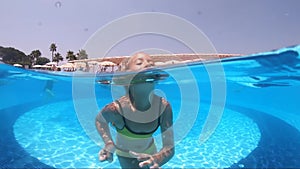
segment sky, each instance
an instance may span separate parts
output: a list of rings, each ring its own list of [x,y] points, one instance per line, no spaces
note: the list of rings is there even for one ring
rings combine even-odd
[[[128,24],[135,24],[138,28],[148,24],[144,24],[148,21],[142,17],[141,22],[131,23],[124,22],[116,28],[112,23],[122,21],[128,16],[145,13],[144,12],[167,14],[180,20],[185,20],[184,24],[179,24],[170,30],[178,32],[186,37],[198,37],[183,27],[186,22],[186,25],[193,26],[202,32],[218,53],[249,54],[268,51],[289,46],[300,44],[300,21],[299,23],[300,12],[299,8],[300,4],[300,0],[287,0],[283,1],[275,0],[191,0],[188,1],[180,0],[110,0],[109,1],[99,0],[1,0],[0,13],[0,46],[7,47],[13,47],[22,51],[26,54],[38,49],[42,52],[42,56],[51,58],[51,53],[49,49],[51,43],[57,44],[57,51],[65,57],[68,50],[70,50],[76,53],[81,49],[85,49],[85,45],[98,34],[105,28],[113,29],[119,32],[129,31]],[[152,53],[190,53],[191,49],[182,40],[157,34],[148,34],[147,33],[134,35],[129,37],[122,37],[111,46],[104,55],[110,56],[129,55],[137,51],[149,50],[153,49]],[[89,58],[97,57],[101,57],[102,53],[97,54],[97,50],[106,47],[105,44],[110,42],[116,34],[108,31],[96,45],[90,55],[88,50]],[[165,23],[154,25],[153,28],[163,29]]]

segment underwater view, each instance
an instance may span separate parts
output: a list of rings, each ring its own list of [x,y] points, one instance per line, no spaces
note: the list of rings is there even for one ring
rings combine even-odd
[[[154,92],[158,95],[167,99],[172,106],[173,111],[175,151],[174,157],[161,168],[300,168],[300,121],[299,106],[300,84],[300,46],[292,46],[272,51],[243,56],[226,58],[218,60],[201,61],[170,67],[157,68],[169,74],[168,78],[157,83]],[[95,127],[95,117],[104,106],[124,94],[119,86],[97,84],[99,79],[111,78],[117,74],[88,74],[72,72],[60,73],[23,69],[0,63],[0,129],[1,133],[0,142],[0,168],[120,168],[116,156],[112,163],[98,161],[98,152],[104,145]],[[154,138],[158,148],[162,147],[160,132],[154,132]],[[116,134],[115,130],[111,129],[112,136]]]

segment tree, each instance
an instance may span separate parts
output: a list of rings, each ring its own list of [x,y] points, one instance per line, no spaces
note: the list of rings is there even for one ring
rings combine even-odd
[[[55,43],[52,43],[50,46],[51,55],[52,57],[52,62],[54,57],[54,52],[58,51],[57,50],[57,47]]]
[[[31,66],[32,64],[32,60],[31,62],[30,56],[26,55],[22,57],[22,62],[21,63],[22,65],[26,65]]]
[[[69,61],[76,60],[77,60],[77,58],[73,51],[70,51],[70,49],[67,53],[66,59]]]
[[[61,54],[57,52],[58,53],[55,53],[53,60],[53,61],[58,63],[59,61],[63,61],[63,58]]]
[[[16,49],[11,47],[5,48],[6,47],[1,47],[0,50],[0,56],[2,57],[2,61],[7,64],[11,64],[12,65],[18,63],[18,64],[27,65],[31,65],[30,58],[25,53],[20,51]]]
[[[77,55],[77,59],[80,60],[84,59],[88,59],[88,55],[85,50],[82,49],[80,50],[79,51],[76,55]]]
[[[41,56],[41,52],[38,50],[33,50],[29,55],[31,62],[31,63],[36,64],[37,59]]]
[[[36,64],[39,65],[44,65],[49,62],[51,61],[47,58],[45,57],[39,57],[38,59],[37,57]]]

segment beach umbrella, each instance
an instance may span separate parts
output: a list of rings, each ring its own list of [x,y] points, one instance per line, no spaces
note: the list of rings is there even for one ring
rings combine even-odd
[[[35,65],[31,67],[35,68],[41,68],[43,66],[39,65]]]
[[[57,66],[58,63],[56,62],[50,62],[45,64],[48,66],[52,66],[53,65]]]
[[[89,61],[88,64],[91,65],[96,65],[100,63],[97,61]]]
[[[116,63],[109,61],[101,61],[103,62],[99,62],[98,64],[104,66],[115,66],[116,64]]]
[[[75,62],[74,65],[75,63],[75,67],[86,67],[86,62]]]
[[[74,66],[74,64],[70,63],[66,63],[66,64],[59,66],[62,68],[73,68]]]
[[[51,66],[47,65],[41,65],[41,68],[51,68]]]
[[[18,67],[24,67],[20,64],[13,64],[13,66]]]

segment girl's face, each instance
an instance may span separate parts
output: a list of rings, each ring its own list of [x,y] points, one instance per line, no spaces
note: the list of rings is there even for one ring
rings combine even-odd
[[[150,56],[146,54],[142,53],[139,53],[135,55],[129,60],[129,62],[128,66],[129,70],[133,71],[137,71],[147,68],[154,66],[154,63]]]
[[[149,68],[155,65],[152,59],[148,54],[142,53],[138,53],[134,55],[133,55],[128,62],[128,70],[133,71],[140,71],[144,69]],[[148,91],[145,89],[153,89],[154,85],[154,83],[148,82],[149,83],[145,83],[131,84],[130,87],[132,91],[133,89],[132,87],[134,87],[134,90],[135,92]],[[134,79],[135,78],[131,79],[134,80]]]

